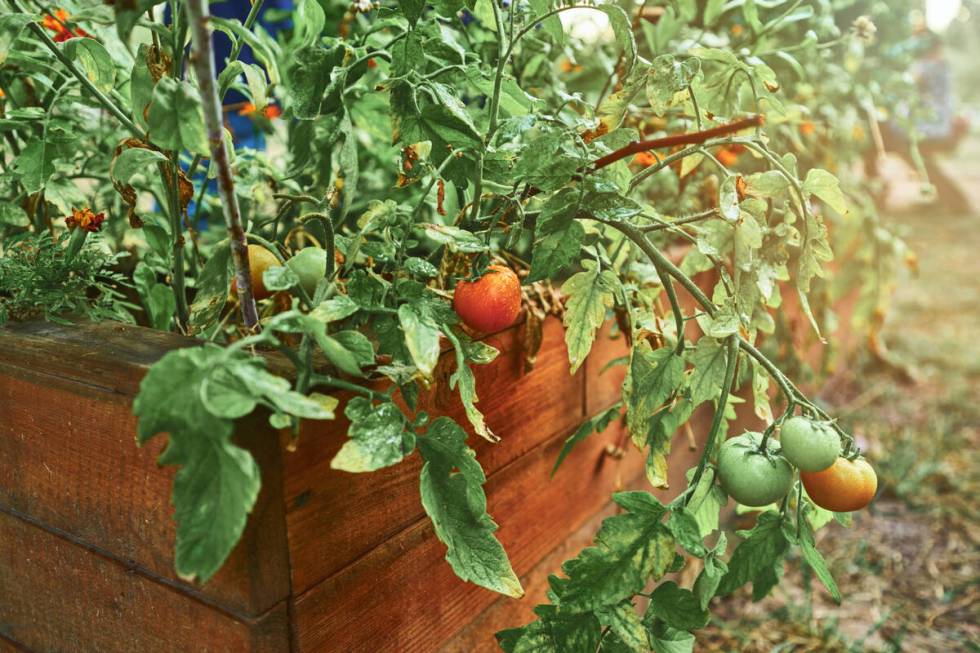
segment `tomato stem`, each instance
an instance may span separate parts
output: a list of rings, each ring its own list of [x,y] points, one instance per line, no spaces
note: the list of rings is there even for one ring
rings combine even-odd
[[[738,349],[738,342],[735,335],[730,335],[727,340],[725,376],[706,443],[696,471],[688,487],[696,488],[703,474],[713,447],[723,419],[729,395],[734,384]],[[686,507],[693,493],[685,498],[684,504]]]

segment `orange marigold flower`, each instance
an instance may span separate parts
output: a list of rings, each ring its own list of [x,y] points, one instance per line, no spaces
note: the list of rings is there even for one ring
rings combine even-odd
[[[76,37],[87,37],[92,36],[77,26],[73,31],[68,25],[69,15],[65,9],[60,8],[55,11],[54,15],[48,14],[43,17],[41,26],[56,33],[53,39],[56,42],[63,42]]]
[[[42,20],[42,26],[47,29],[56,32],[60,32],[64,30],[69,17],[67,12],[64,8],[59,8],[54,13],[54,15],[49,14],[44,16]]]
[[[807,121],[803,121],[799,126],[799,131],[802,135],[806,136],[812,134],[816,128],[813,122]]]
[[[66,224],[69,229],[81,228],[86,231],[93,232],[99,232],[102,224],[106,218],[104,211],[96,214],[89,208],[82,209],[78,209],[72,208],[72,215],[65,217]]]
[[[261,112],[264,117],[271,120],[279,117],[282,112],[280,108],[273,104],[268,104]],[[239,115],[253,117],[258,113],[257,108],[252,102],[246,102],[238,111]]]

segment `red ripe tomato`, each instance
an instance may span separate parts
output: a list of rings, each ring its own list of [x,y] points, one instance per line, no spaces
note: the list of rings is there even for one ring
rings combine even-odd
[[[270,297],[273,293],[264,286],[263,274],[267,269],[281,265],[278,258],[266,248],[256,244],[249,244],[248,253],[251,283],[254,299],[259,300]],[[237,293],[237,281],[233,278],[231,286],[231,291],[233,295]]]
[[[457,284],[454,292],[453,307],[464,323],[469,327],[479,332],[488,333],[499,331],[513,324],[519,314],[521,306],[521,293],[520,280],[514,272],[505,266],[491,265],[484,276],[473,282],[461,281]]]
[[[852,512],[866,507],[874,497],[877,487],[877,478],[872,466],[863,459],[851,461],[839,457],[834,464],[825,470],[814,472],[801,471],[800,476],[805,489],[810,498],[819,506],[835,512]]]

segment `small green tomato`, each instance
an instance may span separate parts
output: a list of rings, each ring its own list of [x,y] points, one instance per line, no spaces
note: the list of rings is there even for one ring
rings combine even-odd
[[[760,451],[760,445],[763,435],[756,432],[747,432],[739,436],[729,439],[722,445],[718,458],[718,472],[722,489],[737,502],[746,506],[759,507],[768,505],[784,497],[790,489],[793,478],[793,467],[778,453],[779,445],[771,439],[767,440],[765,454]]]
[[[780,443],[782,447],[782,453],[789,462],[806,472],[815,472],[830,468],[841,454],[841,443],[840,438],[831,425],[825,422],[813,421],[801,416],[795,416],[783,423],[780,432]]]

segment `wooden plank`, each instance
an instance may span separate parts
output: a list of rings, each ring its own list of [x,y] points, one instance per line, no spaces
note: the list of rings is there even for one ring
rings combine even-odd
[[[419,520],[424,514],[417,491],[420,462],[417,454],[394,467],[375,474],[351,474],[330,469],[330,462],[345,440],[348,423],[345,418],[332,422],[306,422],[297,452],[283,454],[286,504],[294,592],[299,594],[334,573]],[[449,388],[448,378],[456,364],[452,355],[444,354],[436,371],[434,386],[420,399],[420,408],[432,416],[449,415],[470,431],[470,442],[488,475],[501,468],[556,434],[565,434],[582,422],[583,373],[570,377],[562,325],[554,318],[545,321],[542,347],[534,370],[524,374],[520,329],[514,328],[488,338],[488,343],[502,351],[496,362],[474,368],[480,407],[490,428],[503,439],[494,445],[471,433],[456,392]]]
[[[444,559],[445,547],[435,537],[428,519],[422,519],[295,600],[292,611],[295,621],[296,649],[305,653],[332,651],[432,651],[491,604],[499,596],[456,578]],[[617,436],[612,432],[588,439],[572,452],[553,481],[548,477],[564,438],[563,434],[544,443],[488,478],[487,487],[489,512],[500,516],[499,536],[519,576],[526,573],[571,532],[608,502],[610,492],[623,487],[642,472],[643,457],[632,453],[619,462],[605,454],[605,446]]]
[[[528,623],[536,618],[532,611],[535,605],[548,602],[546,594],[549,588],[548,576],[559,572],[562,562],[575,556],[584,548],[590,545],[603,519],[616,513],[616,506],[610,502],[598,513],[569,535],[521,579],[527,594],[518,602],[502,596],[439,648],[438,653],[501,653],[494,636],[496,632]],[[632,486],[642,489],[643,483],[638,479]]]
[[[0,618],[0,633],[10,641],[37,653],[68,651],[83,653],[128,653],[143,651],[184,653],[188,651],[275,653],[287,653],[289,649],[287,607],[283,602],[258,619],[244,622],[131,570],[115,561],[104,558],[7,513],[0,512]]]
[[[516,602],[457,579],[443,559],[445,548],[435,537],[427,520],[419,521],[296,599],[293,608],[296,650],[302,653],[388,651],[432,651],[444,649],[442,653],[473,653],[494,651],[493,632],[532,620],[531,608],[542,600],[547,574],[559,572],[561,561],[577,553],[581,546],[561,545],[572,534],[571,543],[583,545],[590,541],[598,522],[589,520],[608,506],[609,494],[631,486],[651,491],[643,476],[644,458],[627,442],[625,459],[616,462],[604,452],[608,443],[625,443],[625,426],[618,420],[603,433],[591,437],[577,447],[550,481],[550,471],[564,438],[550,440],[490,477],[486,486],[490,513],[499,516],[499,536],[529,594]],[[674,437],[669,472],[670,489],[651,492],[666,503],[686,486],[685,471],[696,465],[712,418],[707,404],[693,414],[690,429],[697,442],[693,449],[684,431]],[[741,404],[729,431],[735,433],[757,425],[749,404]],[[591,522],[591,533],[579,529]],[[386,600],[377,599],[381,587]]]
[[[65,325],[37,321],[9,324],[0,329],[0,361],[10,368],[29,371],[55,379],[74,382],[132,396],[138,391],[138,385],[149,366],[171,350],[200,343],[196,340],[175,334],[116,322],[84,323]]]
[[[592,349],[580,373],[584,373],[586,380],[585,411],[587,417],[591,417],[621,399],[622,387],[628,368],[628,361],[624,364],[612,364],[618,359],[629,355],[629,347],[625,336],[620,330],[615,321],[609,320],[599,329]]]
[[[159,469],[155,462],[165,438],[139,449],[135,444],[136,420],[131,411],[132,394],[151,359],[173,343],[173,338],[158,338],[147,329],[128,327],[119,333],[105,324],[54,329],[36,327],[29,336],[0,332],[0,468],[0,507],[13,510],[60,531],[147,574],[181,585],[187,592],[245,616],[259,615],[286,598],[289,591],[278,437],[257,419],[241,427],[242,443],[256,454],[263,471],[263,489],[242,541],[220,572],[204,588],[182,582],[173,573],[174,526],[169,498],[174,469]],[[93,341],[79,334],[86,333],[107,339]],[[143,334],[149,337],[141,344],[131,336]],[[120,344],[113,340],[121,333],[127,334]]]

